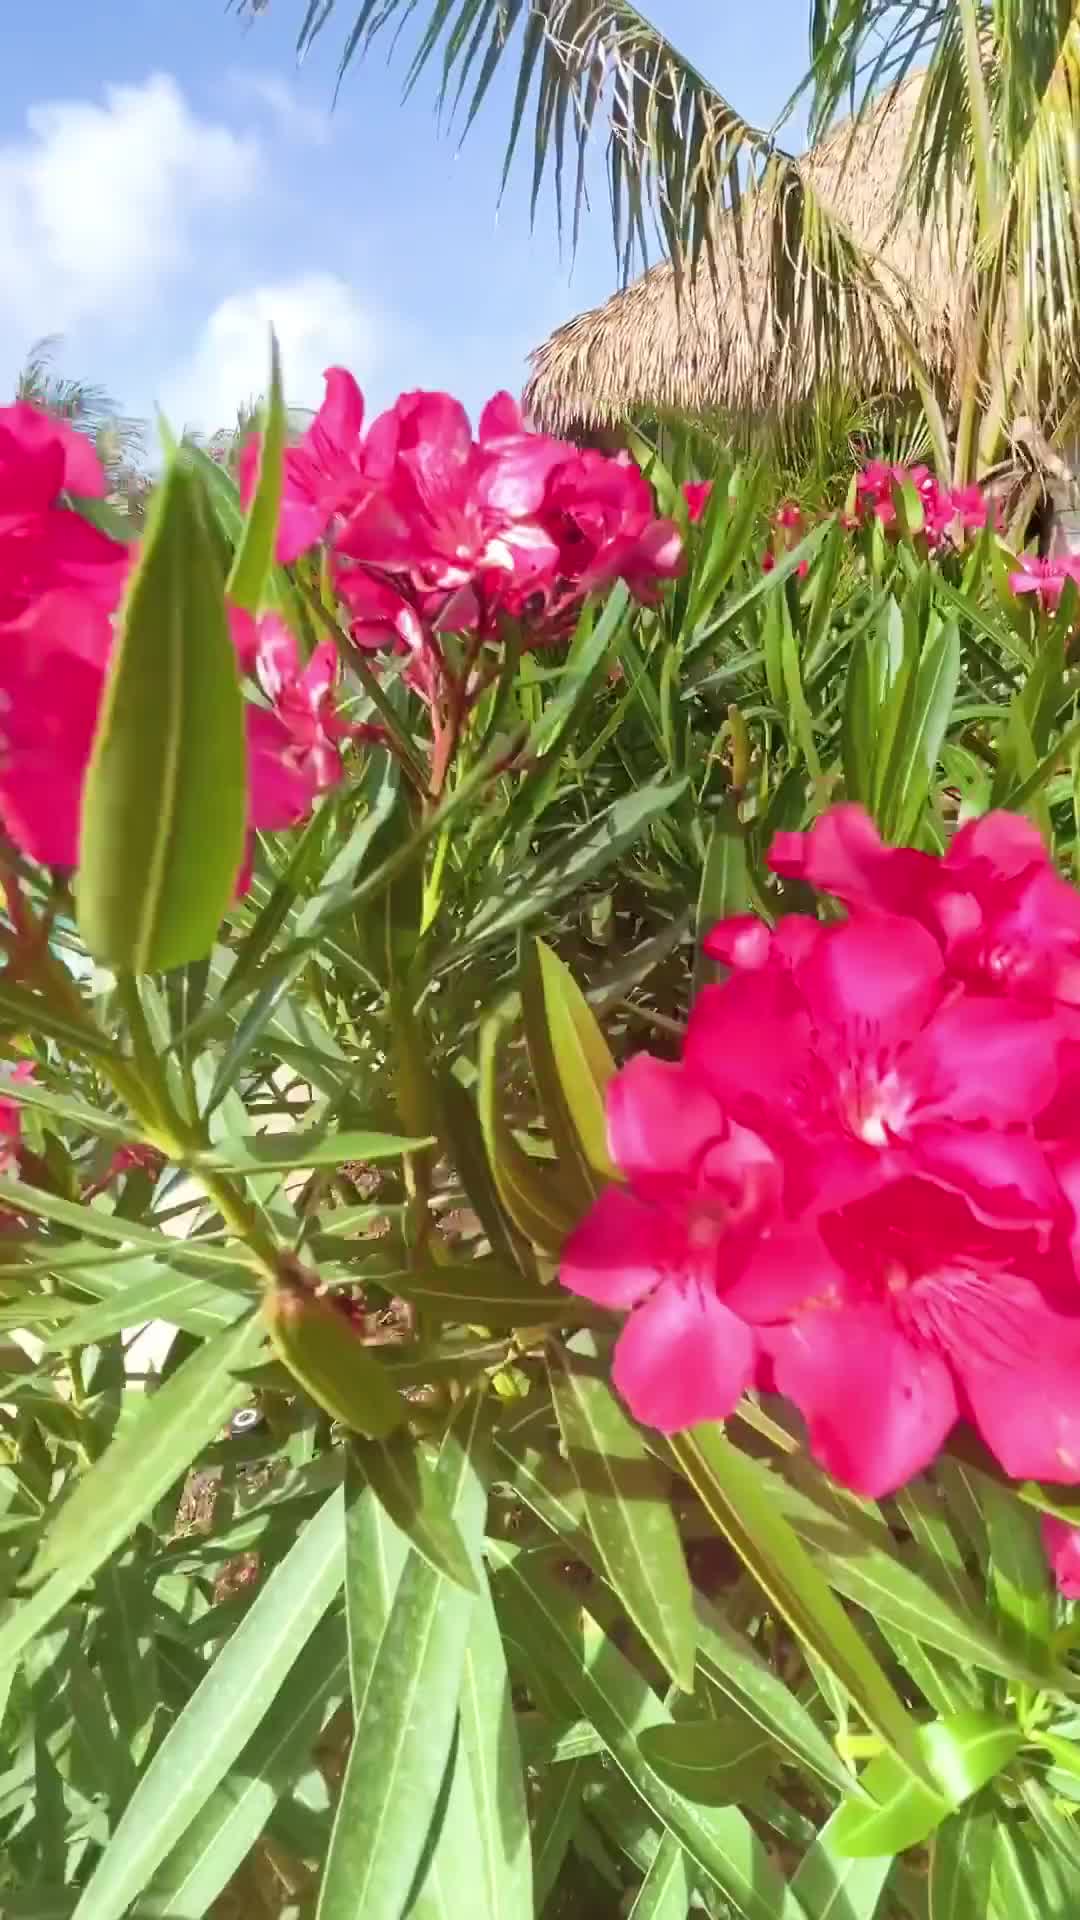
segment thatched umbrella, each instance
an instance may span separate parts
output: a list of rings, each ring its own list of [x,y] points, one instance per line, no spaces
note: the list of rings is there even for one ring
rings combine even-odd
[[[713,262],[702,260],[692,281],[687,275],[678,288],[672,265],[662,262],[602,305],[572,318],[533,352],[524,403],[535,424],[552,432],[590,434],[646,414],[776,413],[808,397],[825,370],[821,312],[823,301],[844,302],[843,358],[828,368],[865,395],[887,394],[911,385],[911,366],[890,316],[900,318],[925,367],[949,384],[963,299],[942,220],[928,232],[913,214],[896,219],[896,188],[923,78],[920,73],[881,100],[857,126],[842,125],[800,161],[798,171],[872,264],[873,288],[825,276],[805,255],[786,254],[773,209],[744,198],[742,249],[731,211],[718,221]],[[786,272],[785,305],[795,321],[777,322],[777,286]]]

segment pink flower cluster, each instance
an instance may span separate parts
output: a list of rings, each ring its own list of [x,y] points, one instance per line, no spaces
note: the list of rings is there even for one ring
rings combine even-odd
[[[113,640],[113,621],[135,556],[134,549],[114,541],[69,506],[67,496],[104,497],[106,478],[92,446],[68,426],[24,402],[0,411],[0,818],[9,837],[25,854],[53,866],[77,865],[81,795]],[[331,689],[337,664],[333,646],[321,646],[303,669],[294,637],[273,616],[256,625],[247,615],[233,613],[240,663],[251,675],[263,701],[247,705],[250,827],[281,828],[306,817],[318,792],[341,777],[339,743],[348,731],[337,719]]]
[[[301,444],[289,451],[276,557],[289,564],[320,538],[330,540],[337,591],[349,612],[352,637],[360,647],[393,650],[408,656],[407,677],[427,699],[436,698],[444,667],[440,634],[470,635],[475,649],[498,637],[507,618],[520,623],[530,644],[564,634],[587,594],[623,578],[641,600],[655,599],[658,583],[682,571],[682,541],[674,523],[657,517],[651,488],[627,454],[609,457],[527,430],[512,396],[500,392],[484,407],[475,441],[464,408],[446,393],[418,391],[404,394],[364,431],[364,398],[348,371],[328,370],[324,404]],[[241,490],[246,499],[254,485],[258,440],[241,457]]]
[[[925,465],[907,466],[872,460],[857,475],[855,486],[856,506],[863,517],[872,517],[888,529],[898,521],[897,490],[909,485],[917,496],[923,512],[922,534],[932,551],[959,532],[983,529],[992,519],[992,506],[978,485],[950,489],[943,486]]]
[[[813,1453],[834,1478],[868,1497],[884,1495],[930,1464],[958,1420],[972,1424],[1009,1475],[1080,1483],[1080,896],[1057,875],[1033,825],[996,812],[960,829],[944,858],[884,845],[862,809],[841,805],[805,833],[777,835],[769,861],[776,872],[810,884],[847,907],[840,922],[788,914],[772,929],[752,916],[721,922],[705,943],[728,977],[698,995],[678,1064],[639,1055],[612,1080],[608,1101],[609,1146],[624,1183],[609,1187],[564,1246],[561,1281],[583,1297],[630,1312],[615,1349],[614,1381],[639,1420],[667,1431],[727,1416],[751,1385],[786,1396],[804,1417]]]
[[[1067,582],[1071,579],[1080,587],[1080,555],[1064,555],[1046,558],[1024,554],[1020,556],[1017,569],[1008,575],[1010,588],[1018,596],[1033,595],[1037,597],[1039,608],[1049,611],[1055,609],[1059,604]]]

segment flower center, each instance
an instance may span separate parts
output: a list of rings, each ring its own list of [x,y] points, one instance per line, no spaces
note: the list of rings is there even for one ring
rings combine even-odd
[[[890,1136],[902,1131],[909,1117],[914,1101],[913,1095],[895,1068],[862,1061],[840,1076],[840,1098],[845,1121],[853,1133],[868,1145],[882,1148],[888,1144]]]

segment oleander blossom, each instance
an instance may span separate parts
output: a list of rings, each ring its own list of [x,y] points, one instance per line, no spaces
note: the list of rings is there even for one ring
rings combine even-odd
[[[0,409],[0,824],[19,851],[44,864],[67,870],[78,865],[81,801],[112,649],[115,615],[137,550],[104,535],[69,504],[71,496],[102,497],[107,489],[104,473],[93,447],[68,426],[30,405]],[[296,639],[280,620],[270,617],[257,629],[250,616],[231,610],[239,661],[260,692],[244,709],[248,741],[250,828],[278,828],[296,824],[309,814],[317,796],[342,777],[341,747],[347,738],[372,733],[340,723],[331,692],[338,672],[335,650],[327,643],[302,667]]]
[[[1080,1600],[1080,1528],[1051,1515],[1043,1515],[1041,1523],[1043,1545],[1058,1590],[1066,1600]]]
[[[351,634],[359,648],[406,655],[405,679],[432,704],[448,674],[441,635],[466,636],[471,661],[465,689],[472,696],[485,682],[475,665],[483,647],[504,637],[510,622],[525,646],[561,639],[573,628],[585,597],[623,579],[640,601],[655,601],[662,582],[678,575],[685,561],[676,523],[658,516],[651,488],[627,453],[611,457],[529,430],[512,396],[500,392],[483,408],[475,439],[465,409],[448,394],[421,390],[405,393],[364,430],[363,396],[344,369],[330,369],[324,406],[299,445],[287,452],[277,558],[291,562],[322,538],[329,544],[335,585],[349,616]],[[255,485],[258,438],[243,451],[242,486],[246,498]]]
[[[992,503],[976,484],[951,489],[942,485],[926,465],[911,466],[871,460],[855,478],[855,503],[859,515],[876,521],[889,532],[898,527],[900,520],[899,500],[907,489],[916,496],[922,522],[919,532],[931,552],[969,532],[977,531],[994,523],[996,516]]]
[[[776,836],[771,866],[844,904],[846,920],[787,912],[773,928],[751,915],[720,922],[704,943],[727,977],[698,994],[678,1065],[632,1059],[608,1089],[609,1149],[627,1184],[607,1190],[567,1243],[560,1270],[564,1286],[631,1314],[617,1344],[614,1382],[637,1418],[670,1431],[727,1413],[748,1384],[784,1395],[803,1416],[812,1453],[835,1479],[867,1497],[883,1497],[930,1464],[958,1421],[972,1426],[1009,1476],[1080,1484],[1080,897],[1060,878],[1030,822],[997,812],[962,827],[942,858],[884,844],[863,810],[845,805],[823,815],[807,833]]]

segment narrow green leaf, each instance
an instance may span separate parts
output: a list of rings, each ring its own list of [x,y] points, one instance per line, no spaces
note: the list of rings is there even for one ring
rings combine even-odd
[[[1047,1671],[1054,1618],[1053,1596],[1046,1554],[1042,1544],[1039,1521],[1033,1510],[1016,1499],[1011,1490],[983,1476],[976,1477],[990,1545],[991,1574],[998,1613],[1012,1639],[1019,1657],[1035,1672]]]
[[[751,1643],[701,1594],[694,1595],[698,1620],[698,1661],[704,1674],[746,1718],[754,1722],[771,1742],[779,1760],[805,1768],[835,1792],[847,1793],[852,1787],[852,1775],[802,1703],[756,1651]]]
[[[204,1343],[145,1404],[83,1477],[48,1529],[31,1573],[48,1576],[29,1598],[7,1604],[0,1619],[0,1669],[10,1663],[126,1539],[140,1521],[247,1399],[248,1389],[234,1374],[256,1357],[264,1335],[255,1318]]]
[[[193,471],[174,458],[157,493],[140,559],[128,589],[110,664],[83,795],[77,895],[80,930],[94,955],[116,967],[138,971],[166,970],[207,954],[232,896],[244,849],[247,786],[242,708],[235,652],[228,630],[219,555],[208,527],[204,497]]]
[[[702,871],[695,918],[695,948],[693,982],[693,994],[715,976],[714,964],[702,951],[702,941],[720,919],[749,911],[750,902],[746,841],[735,798],[728,796],[711,826]]]
[[[833,1837],[839,1814],[834,1814],[825,1824],[814,1842],[804,1855],[792,1880],[792,1889],[798,1896],[809,1920],[872,1920],[893,1865],[892,1857],[857,1859],[843,1856],[835,1850]]]
[[[466,1590],[442,1577],[414,1549],[405,1565],[360,1696],[354,1699],[354,1735],[319,1894],[316,1920],[401,1920],[436,1817],[456,1727],[463,1660],[476,1600]],[[478,1553],[486,1501],[473,1459],[478,1408],[471,1404],[444,1440],[437,1473],[440,1492],[470,1546]]]
[[[446,1813],[421,1891],[410,1910],[412,1920],[457,1920],[466,1911],[470,1920],[534,1920],[532,1861],[525,1794],[509,1674],[491,1597],[485,1578],[474,1613],[463,1666],[457,1751]]]
[[[619,1178],[607,1148],[605,1092],[616,1065],[592,1010],[568,968],[544,942],[532,938],[523,942],[521,968],[523,1005],[530,1056],[549,1127],[559,1152],[581,1167],[581,1191],[586,1205],[597,1189],[597,1181]]]
[[[647,1728],[641,1736],[641,1747],[650,1764],[681,1796],[701,1804],[718,1806],[745,1803],[755,1782],[762,1784],[775,1758],[775,1744],[759,1728],[731,1718],[681,1720],[672,1725]]]
[[[1020,1727],[989,1713],[967,1710],[919,1728],[919,1740],[928,1773],[935,1782],[935,1791],[930,1791],[889,1753],[870,1763],[859,1784],[877,1805],[868,1807],[866,1800],[850,1801],[833,1816],[832,1839],[837,1853],[861,1857],[896,1854],[925,1840],[950,1814],[1010,1763],[1023,1741]]]
[[[601,1309],[592,1311],[555,1282],[547,1286],[526,1277],[507,1263],[489,1260],[397,1272],[386,1276],[397,1290],[437,1320],[454,1320],[478,1326],[532,1326],[550,1322],[567,1325],[584,1321],[610,1325],[610,1316]]]
[[[336,1168],[349,1162],[376,1163],[399,1158],[435,1143],[429,1138],[405,1138],[380,1132],[362,1131],[325,1132],[303,1128],[278,1134],[245,1136],[241,1139],[220,1138],[212,1149],[199,1155],[196,1163],[238,1175],[324,1166]]]
[[[750,1463],[718,1430],[703,1426],[671,1438],[672,1454],[711,1515],[788,1624],[844,1686],[870,1726],[874,1727],[912,1775],[930,1786],[930,1778],[914,1724],[882,1670],[782,1515],[761,1499],[759,1483]]]
[[[929,1920],[984,1920],[988,1910],[994,1843],[994,1813],[991,1807],[974,1798],[940,1825],[933,1837],[928,1888]]]
[[[688,1857],[673,1835],[665,1833],[651,1865],[630,1910],[629,1920],[686,1920],[693,1887]]]
[[[261,1836],[276,1804],[310,1762],[312,1751],[327,1717],[348,1693],[348,1661],[344,1615],[326,1618],[301,1651],[270,1706],[232,1765],[151,1879],[148,1900],[172,1920],[203,1920]]]
[[[354,1456],[376,1496],[396,1526],[434,1570],[471,1593],[478,1593],[478,1584],[464,1541],[450,1514],[436,1476],[425,1457],[422,1444],[407,1433],[395,1433],[384,1439],[353,1442]]]
[[[555,1256],[576,1221],[577,1213],[557,1187],[553,1170],[530,1158],[516,1142],[502,1112],[502,1090],[499,1074],[499,1044],[504,1022],[498,1016],[486,1021],[481,1031],[479,1071],[479,1115],[492,1174],[501,1205],[518,1231],[541,1252]]]
[[[282,492],[287,425],[278,342],[272,328],[270,335],[271,368],[269,394],[262,429],[256,486],[227,583],[227,595],[233,604],[257,615],[274,561],[275,540]]]
[[[343,1581],[343,1495],[337,1490],[298,1537],[286,1558],[275,1568],[156,1753],[91,1876],[75,1911],[75,1920],[119,1920],[210,1797],[264,1717],[296,1657],[319,1624]]]
[[[653,1770],[638,1744],[645,1727],[670,1723],[670,1717],[643,1679],[571,1594],[543,1574],[534,1555],[518,1555],[504,1544],[492,1541],[487,1550],[497,1571],[495,1594],[505,1636],[526,1653],[530,1667],[563,1690],[599,1733],[613,1761],[656,1818],[678,1840],[697,1868],[718,1886],[740,1920],[803,1920],[801,1907],[782,1880],[748,1821],[736,1808],[708,1809],[684,1800]]]
[[[796,1486],[788,1474],[782,1477],[755,1461],[749,1467],[759,1482],[759,1498],[770,1500],[785,1517],[832,1587],[880,1620],[965,1663],[999,1675],[1015,1683],[1040,1685],[1040,1670],[1027,1667],[995,1633],[992,1624],[982,1613],[968,1613],[899,1556],[886,1529],[860,1513],[858,1506],[816,1474],[800,1475]]]
[[[553,1354],[550,1363],[551,1389],[564,1447],[582,1494],[589,1529],[604,1572],[618,1600],[677,1685],[690,1693],[694,1684],[696,1633],[689,1576],[663,1470],[651,1459],[639,1433],[596,1368],[596,1347],[586,1336],[578,1336],[573,1349]]]
[[[558,1878],[580,1815],[581,1797],[586,1778],[585,1763],[579,1758],[567,1763],[549,1768],[534,1807],[532,1827],[533,1879],[536,1914],[542,1914],[548,1897]]]

